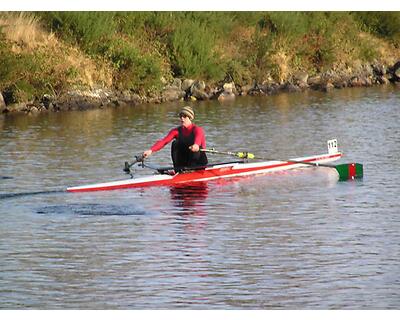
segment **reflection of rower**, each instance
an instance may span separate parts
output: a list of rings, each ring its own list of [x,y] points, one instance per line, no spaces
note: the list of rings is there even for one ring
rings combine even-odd
[[[208,186],[207,182],[199,182],[195,183],[176,185],[170,187],[171,198],[175,204],[177,206],[184,209],[194,209],[194,212],[190,212],[192,213],[201,214],[205,213],[201,210],[202,206],[198,204],[202,201],[207,199],[208,195]]]
[[[204,131],[200,126],[195,125],[192,121],[194,118],[194,112],[192,108],[188,106],[184,106],[179,113],[179,115],[181,126],[172,129],[164,138],[157,141],[150,149],[143,152],[145,158],[150,156],[154,152],[158,151],[171,141],[174,140],[171,147],[171,156],[175,168],[192,167],[206,165],[208,162],[205,152],[199,150],[206,148],[206,141]]]

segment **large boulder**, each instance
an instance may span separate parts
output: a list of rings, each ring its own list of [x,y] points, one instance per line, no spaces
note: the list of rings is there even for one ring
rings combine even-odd
[[[309,77],[308,76],[307,83],[312,89],[318,90],[320,88],[322,81],[322,79],[320,75],[315,75],[317,76]]]
[[[9,113],[18,112],[27,112],[28,110],[27,105],[24,103],[14,103],[9,105],[8,105],[5,111],[6,112],[11,112]]]
[[[223,86],[223,92],[218,96],[218,100],[221,101],[233,101],[235,98],[235,93],[237,93],[236,88],[234,82],[228,82],[230,83],[225,83]]]
[[[228,83],[224,83],[223,87],[223,91],[227,93],[232,93],[236,90],[234,82],[230,82]]]
[[[308,87],[308,84],[307,84],[309,76],[308,73],[299,71],[293,75],[293,83],[301,88],[305,88]]]
[[[193,98],[194,97],[199,100],[205,100],[209,99],[209,96],[205,90],[206,86],[204,82],[205,81],[195,81],[190,88],[190,94]]]
[[[164,90],[162,93],[162,100],[165,101],[175,101],[185,97],[186,93],[182,88],[182,82],[179,78],[175,78],[172,84],[170,85],[165,86]]]
[[[204,91],[206,86],[204,81],[200,81],[198,80],[196,81],[192,84],[192,85],[190,89],[191,93],[194,93],[192,92],[196,90],[199,91]]]
[[[68,92],[58,97],[56,102],[54,102],[54,106],[55,110],[86,110],[96,108],[101,108],[111,103],[114,98],[110,94],[108,90],[100,89],[94,90],[76,90]]]
[[[191,79],[186,79],[182,82],[181,87],[181,89],[184,91],[188,92],[195,81]]]
[[[182,91],[180,88],[171,86],[165,89],[162,94],[162,97],[164,101],[175,101],[185,97],[185,91]]]
[[[191,95],[191,96],[196,98],[198,100],[205,100],[209,99],[209,95],[203,90],[193,89]]]
[[[116,106],[123,105],[135,105],[143,103],[145,101],[144,98],[133,92],[129,90],[125,90],[116,95],[111,99],[112,103]]]

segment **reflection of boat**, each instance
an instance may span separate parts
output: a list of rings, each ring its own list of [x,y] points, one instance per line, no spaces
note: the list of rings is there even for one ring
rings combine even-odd
[[[181,200],[185,202],[192,202],[193,200],[197,201],[206,199],[208,195],[208,184],[204,180],[200,182],[195,182],[188,184],[179,184],[170,186],[171,199],[180,201]]]
[[[193,209],[197,207],[200,201],[202,201],[206,199],[208,195],[208,185],[206,181],[199,182],[195,182],[188,184],[179,184],[170,186],[171,200],[179,207],[189,209]]]
[[[160,186],[167,186],[185,184],[194,182],[205,181],[223,178],[230,178],[240,176],[244,176],[260,174],[291,169],[318,164],[322,164],[340,159],[342,155],[336,148],[328,148],[328,153],[324,154],[286,160],[279,160],[256,162],[247,162],[241,161],[215,164],[211,164],[200,168],[190,168],[177,173],[173,175],[169,174],[155,174],[148,176],[117,181],[73,187],[68,188],[67,191],[72,192],[76,192],[97,191],[139,187]]]

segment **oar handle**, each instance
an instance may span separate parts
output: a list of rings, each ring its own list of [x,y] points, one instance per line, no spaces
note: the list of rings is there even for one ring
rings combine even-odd
[[[129,174],[131,173],[130,170],[131,167],[135,164],[139,162],[143,162],[144,160],[144,155],[142,154],[138,155],[134,155],[135,159],[132,163],[125,162],[124,166],[123,171]]]

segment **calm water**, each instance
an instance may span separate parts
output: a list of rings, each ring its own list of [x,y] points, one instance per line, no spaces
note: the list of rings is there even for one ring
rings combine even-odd
[[[121,179],[123,163],[147,148],[177,123],[178,104],[0,118],[0,309],[319,309],[400,309],[400,173],[398,160],[400,156],[400,88],[388,87],[335,91],[327,94],[317,93],[295,94],[263,98],[241,98],[231,105],[221,105],[215,101],[193,104],[198,114],[196,121],[206,129],[208,146],[223,150],[252,152],[259,156],[277,159],[326,153],[326,140],[336,137],[345,156],[340,162],[359,162],[364,164],[365,177],[362,181],[338,182],[335,172],[328,168],[312,168],[228,181],[216,181],[184,188],[168,187],[76,194],[61,192],[68,186]],[[169,149],[165,149],[151,157],[151,164],[168,165]],[[216,161],[233,159],[213,155],[209,158]],[[152,173],[144,169],[138,169],[136,176]]]

